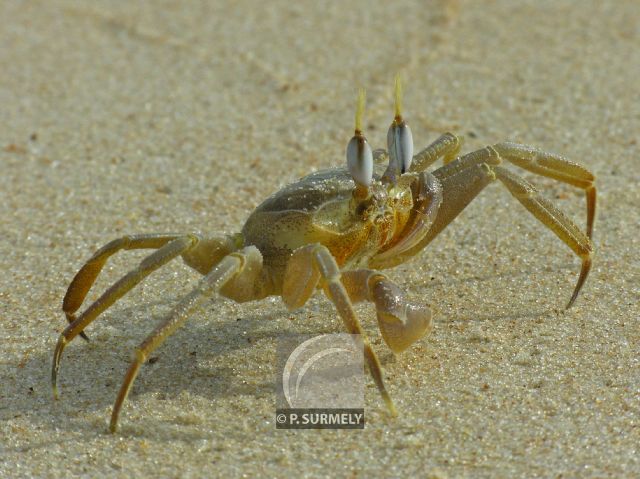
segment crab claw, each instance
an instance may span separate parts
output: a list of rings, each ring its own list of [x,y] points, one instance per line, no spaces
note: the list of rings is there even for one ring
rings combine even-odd
[[[429,333],[433,326],[431,309],[427,306],[419,306],[405,301],[402,293],[396,285],[383,279],[374,285],[373,292],[373,299],[376,305],[378,323],[383,339],[394,353],[399,353],[405,350],[416,341]]]

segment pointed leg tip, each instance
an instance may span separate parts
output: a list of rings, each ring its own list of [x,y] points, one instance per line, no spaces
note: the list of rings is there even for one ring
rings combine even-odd
[[[386,395],[385,394],[384,400],[390,416],[393,417],[397,417],[398,413],[396,408],[390,396]]]
[[[59,392],[57,384],[57,377],[58,369],[57,371],[57,366],[54,362],[54,365],[52,369],[51,378],[51,382],[52,392],[54,400],[58,400],[59,398]]]
[[[108,426],[109,433],[114,434],[116,433],[118,425],[119,411],[117,408],[114,408],[111,415],[109,423],[109,428]]]
[[[61,334],[58,340],[54,353],[52,365],[51,376],[52,391],[55,400],[59,399],[59,395],[57,383],[57,378],[59,370],[61,356],[65,346],[67,342],[63,334]]]
[[[573,305],[574,304],[577,297],[576,295],[576,297],[572,297],[568,303],[565,307],[564,310],[566,311],[570,309]]]
[[[570,309],[574,304],[579,294],[580,288],[576,288],[573,293],[570,299],[564,309],[566,311]]]
[[[118,430],[118,425],[120,412],[120,408],[116,407],[112,412],[109,423],[109,425],[108,429],[110,434],[115,434]]]
[[[82,338],[83,339],[88,342],[90,341],[90,338],[88,337],[84,331],[80,332],[79,334]]]
[[[566,310],[573,306],[587,278],[590,271],[592,265],[592,261],[590,257],[584,258],[579,278],[572,295],[565,309]]]

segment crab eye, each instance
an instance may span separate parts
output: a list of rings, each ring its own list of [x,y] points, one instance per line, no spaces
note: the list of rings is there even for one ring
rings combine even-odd
[[[362,121],[364,113],[365,97],[365,93],[364,89],[360,89],[358,96],[358,100],[355,118],[355,131],[354,135],[348,143],[346,151],[348,169],[356,184],[360,186],[367,187],[371,184],[373,173],[373,156],[372,151],[366,139],[362,133]]]
[[[397,74],[395,80],[395,116],[387,135],[387,143],[390,159],[389,168],[394,176],[399,171],[401,175],[409,169],[413,156],[413,142],[411,130],[402,117],[402,87],[400,75]]]
[[[348,169],[352,177],[357,184],[367,187],[371,184],[373,172],[373,156],[372,151],[365,137],[361,134],[356,133],[348,143],[346,151]]]
[[[413,157],[413,142],[411,130],[404,120],[397,121],[397,118],[390,126],[387,136],[387,142],[390,159],[390,162],[396,164],[396,171],[399,170],[401,174],[406,172],[409,168]]]

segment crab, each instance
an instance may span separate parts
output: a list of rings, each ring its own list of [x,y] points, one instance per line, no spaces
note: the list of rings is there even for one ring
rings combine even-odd
[[[251,213],[240,233],[205,237],[195,234],[145,234],[120,237],[97,250],[70,282],[62,307],[69,324],[60,335],[53,355],[52,382],[54,397],[58,398],[57,379],[61,357],[66,345],[79,335],[87,339],[84,331],[90,323],[153,272],[177,257],[204,276],[193,290],[181,300],[137,348],[115,401],[109,425],[111,433],[117,430],[119,414],[140,369],[150,355],[215,293],[240,303],[279,295],[290,310],[300,309],[319,288],[335,306],[347,332],[362,336],[366,364],[391,415],[397,412],[384,383],[382,367],[363,330],[352,305],[365,300],[374,304],[382,338],[394,353],[400,353],[432,330],[433,320],[429,306],[407,300],[400,289],[380,271],[407,261],[428,245],[488,185],[497,179],[527,210],[562,240],[583,262],[568,308],[574,303],[591,269],[593,251],[592,236],[596,203],[595,176],[585,168],[558,155],[516,143],[503,142],[459,156],[462,139],[447,132],[414,156],[411,130],[402,115],[402,93],[399,77],[395,84],[395,115],[387,134],[388,151],[371,149],[362,131],[365,97],[363,89],[359,94],[355,118],[355,131],[346,148],[347,166],[315,172],[271,195]],[[500,165],[505,161],[532,172],[585,190],[587,210],[586,233],[521,177]],[[155,249],[139,265],[113,284],[80,315],[76,313],[108,259],[120,250]],[[442,158],[444,165],[428,173],[427,168]]]

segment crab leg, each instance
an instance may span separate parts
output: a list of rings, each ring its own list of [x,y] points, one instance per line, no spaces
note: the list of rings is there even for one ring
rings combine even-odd
[[[431,144],[415,155],[413,157],[409,171],[414,172],[422,171],[442,157],[446,165],[455,159],[461,148],[462,144],[462,139],[451,133],[444,133]]]
[[[69,323],[73,323],[76,320],[75,313],[82,304],[88,292],[107,261],[112,255],[122,250],[145,249],[156,249],[177,238],[183,235],[159,234],[145,234],[143,235],[135,235],[125,236],[112,241],[107,244],[94,253],[92,257],[85,263],[72,280],[65,295],[62,308]],[[88,338],[83,331],[79,333],[83,339],[88,340]]]
[[[103,312],[155,270],[192,248],[198,243],[199,239],[194,235],[186,235],[172,240],[147,257],[133,270],[116,282],[63,331],[59,338],[54,354],[52,368],[52,385],[54,397],[58,398],[57,381],[57,375],[62,354],[67,344],[79,334],[94,320]],[[92,271],[99,271],[102,266],[98,264],[94,269],[86,266],[92,264],[90,262],[75,276],[83,278],[82,271],[85,278],[90,278],[94,276]],[[81,279],[79,284],[86,285]],[[107,260],[103,258],[102,263]],[[80,287],[76,290],[80,292]]]
[[[596,189],[594,184],[595,178],[593,174],[582,166],[558,155],[545,152],[529,146],[508,142],[504,142],[493,146],[501,158],[528,171],[578,187],[585,190],[587,205],[587,236],[592,240],[592,235],[596,204]]]
[[[326,295],[334,304],[349,334],[357,334],[361,336],[364,347],[364,356],[375,383],[387,407],[392,415],[397,415],[396,410],[392,400],[385,387],[380,363],[365,334],[356,316],[348,293],[341,281],[341,274],[335,259],[327,248],[320,244],[313,244],[299,248],[294,252],[288,263],[283,286],[282,295],[283,300],[290,310],[296,309],[304,305],[320,283]]]
[[[442,183],[443,200],[435,220],[424,239],[418,244],[399,254],[396,260],[383,266],[388,267],[399,263],[414,255],[431,241],[489,184],[496,179],[500,180],[517,199],[540,221],[552,231],[583,260],[580,275],[570,300],[566,307],[573,305],[590,271],[593,246],[590,238],[577,227],[574,222],[538,193],[534,186],[518,175],[498,166],[501,162],[501,157],[496,149],[491,146],[465,155],[433,172],[433,175]],[[576,177],[582,175],[586,184],[589,173],[578,173],[583,170],[581,166],[555,158],[548,163],[553,164],[559,179],[561,169],[568,177],[570,171]],[[588,225],[592,225],[595,202],[595,189],[592,185],[587,192],[587,198],[593,193],[592,207],[589,211]],[[372,267],[379,266],[373,261],[369,261]],[[578,185],[578,177],[572,184]],[[534,166],[529,165],[529,169],[533,171]],[[549,173],[545,175],[557,178]]]
[[[566,216],[545,198],[539,195],[535,187],[521,177],[501,167],[494,167],[493,170],[498,178],[508,189],[513,196],[517,199],[539,220],[552,231],[582,259],[582,266],[579,278],[569,302],[565,308],[569,309],[575,301],[588,275],[592,263],[591,259],[593,248],[590,239]]]
[[[229,283],[239,281],[238,286],[242,287],[246,283],[241,279],[245,271],[250,275],[252,282],[255,277],[255,270],[262,265],[262,257],[257,249],[252,246],[231,254],[221,260],[198,284],[194,290],[181,300],[159,325],[136,349],[133,360],[126,374],[115,402],[110,422],[110,432],[116,432],[118,419],[122,406],[128,395],[141,366],[149,355],[157,348],[187,320],[208,298]]]

